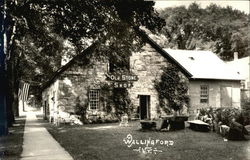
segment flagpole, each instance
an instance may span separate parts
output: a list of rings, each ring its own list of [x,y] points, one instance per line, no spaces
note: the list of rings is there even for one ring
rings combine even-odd
[[[23,108],[23,112],[25,112],[25,109],[24,100],[22,100]]]

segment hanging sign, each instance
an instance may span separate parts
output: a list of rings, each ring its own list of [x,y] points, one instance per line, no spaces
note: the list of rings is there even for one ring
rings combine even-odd
[[[132,81],[136,81],[138,80],[138,76],[136,75],[120,74],[107,74],[108,80],[113,81],[113,84],[114,88],[131,88],[133,85]]]
[[[109,74],[106,76],[110,79],[108,80],[115,81],[137,81],[138,79],[137,75],[133,75],[119,74]]]
[[[114,88],[131,88],[133,86],[132,82],[114,82],[113,84]]]

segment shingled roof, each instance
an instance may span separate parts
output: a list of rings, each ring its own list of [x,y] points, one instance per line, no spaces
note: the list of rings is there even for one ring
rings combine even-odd
[[[209,51],[188,50],[181,50],[163,49],[173,58],[183,67],[190,73],[192,74],[191,78],[194,79],[208,79],[229,80],[242,80],[242,77],[239,72],[236,71],[236,69],[230,67],[215,54],[213,52]]]

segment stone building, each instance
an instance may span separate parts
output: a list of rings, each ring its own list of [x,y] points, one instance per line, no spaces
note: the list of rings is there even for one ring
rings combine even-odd
[[[142,38],[147,42],[140,52],[132,53],[131,57],[129,57],[129,73],[113,74],[110,71],[112,65],[106,60],[93,60],[92,64],[82,65],[77,64],[76,61],[82,58],[79,56],[75,57],[65,65],[58,70],[55,74],[43,87],[42,97],[45,116],[55,118],[59,116],[69,116],[70,113],[75,113],[78,107],[86,108],[86,119],[94,121],[98,119],[105,120],[114,119],[114,108],[110,107],[108,103],[110,97],[106,96],[113,90],[104,90],[108,86],[114,88],[127,88],[129,98],[131,102],[129,107],[132,109],[130,118],[149,119],[155,119],[165,114],[164,113],[159,105],[158,93],[154,86],[156,80],[159,80],[163,72],[163,68],[174,64],[178,69],[183,78],[191,81],[189,93],[191,97],[191,110],[205,106],[213,106],[218,107],[222,105],[223,94],[221,94],[224,89],[220,86],[232,86],[233,94],[238,93],[238,89],[240,85],[239,79],[234,77],[227,78],[203,77],[196,77],[189,67],[183,64],[173,53],[163,49],[144,33],[141,33]],[[83,52],[89,53],[93,51],[94,45],[92,45]],[[203,70],[204,75],[209,75],[207,70]],[[232,103],[237,102],[238,106],[238,96]],[[218,56],[216,62],[220,62]],[[212,69],[210,72],[216,71]],[[196,54],[196,51],[191,52]]]

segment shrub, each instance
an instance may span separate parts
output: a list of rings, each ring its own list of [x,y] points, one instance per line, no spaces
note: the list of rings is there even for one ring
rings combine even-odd
[[[113,95],[112,99],[115,107],[115,111],[118,118],[121,119],[121,116],[126,113],[127,114],[130,116],[133,108],[133,106],[130,99],[129,94],[127,89],[121,88],[114,88],[113,91]]]
[[[227,107],[229,108],[219,108],[215,110],[215,112],[217,119],[216,119],[218,124],[218,122],[223,122],[221,123],[229,126],[231,121],[233,118],[236,119],[237,123],[238,122],[240,118],[241,112],[239,109],[235,108]]]
[[[203,116],[208,115],[210,119],[211,118],[215,118],[212,116],[214,116],[213,112],[214,114],[214,109],[211,107],[208,108],[202,108],[201,107],[199,116]]]
[[[106,107],[104,108],[107,113],[110,114],[113,112],[113,108],[114,109],[116,116],[116,117],[120,119],[123,114],[125,113],[129,115],[130,116],[134,107],[131,101],[129,96],[128,89],[124,88],[114,88],[109,85],[104,83],[104,84],[101,85],[101,89],[100,100],[101,102],[106,104]]]
[[[80,115],[81,116],[80,120],[83,122],[87,121],[86,120],[86,116],[87,104],[85,104],[85,105],[81,103],[79,96],[78,96],[75,101],[75,105],[76,103],[75,108],[75,113],[76,115]]]
[[[157,90],[159,99],[160,107],[167,113],[171,113],[171,110],[178,111],[182,109],[184,105],[189,106],[188,86],[188,81],[186,77],[180,73],[180,72],[175,66],[171,65],[167,66],[169,67],[163,69],[163,73],[160,79],[160,81],[155,81],[155,89]]]
[[[244,125],[250,125],[250,100],[243,102],[242,105],[242,115],[244,118]]]
[[[202,117],[207,116],[208,118],[212,118],[213,121],[217,123],[221,122],[222,124],[227,125],[229,126],[232,119],[234,118],[236,121],[237,122],[243,125],[247,125],[250,124],[250,116],[249,112],[245,110],[241,110],[237,108],[227,107],[218,108],[214,108],[210,107],[211,108],[204,108],[200,109],[200,113],[198,117],[198,119],[199,119],[203,120],[204,118]]]

